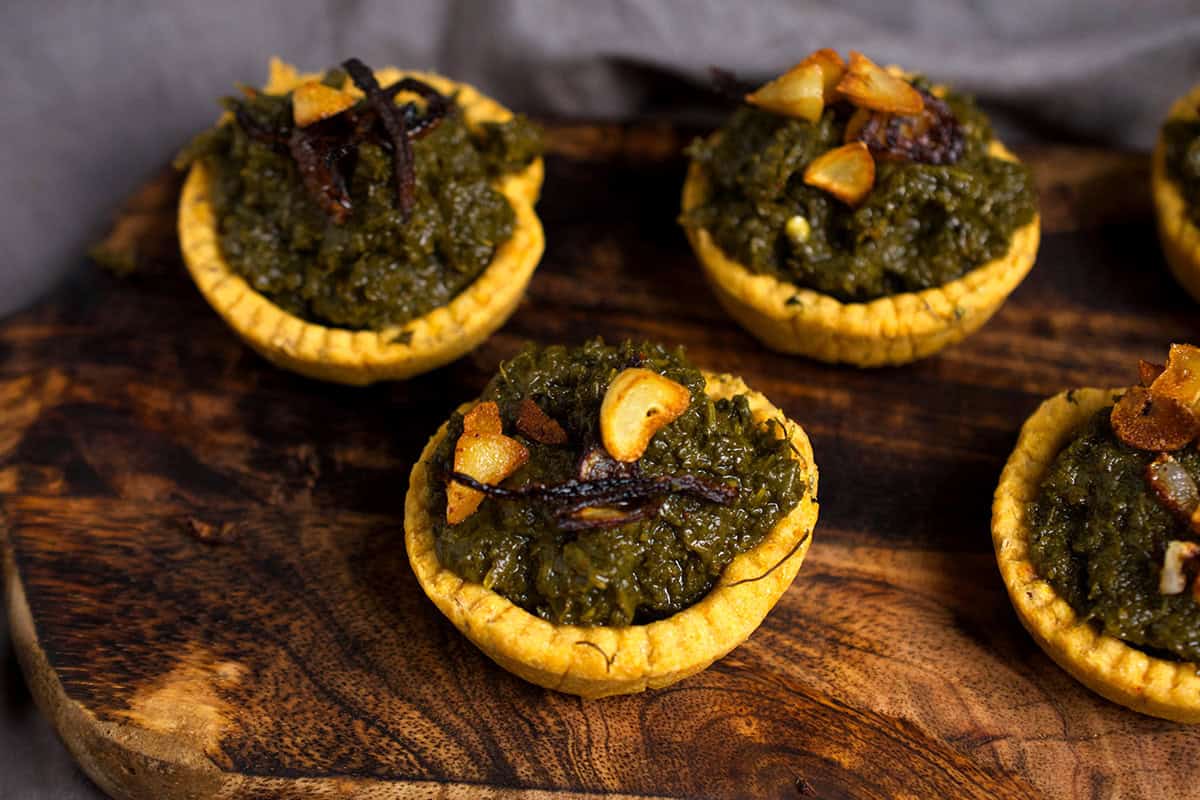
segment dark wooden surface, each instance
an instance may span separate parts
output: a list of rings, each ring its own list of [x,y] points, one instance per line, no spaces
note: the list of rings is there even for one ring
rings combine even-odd
[[[157,179],[123,211],[111,247],[135,247],[143,272],[124,280],[91,269],[47,302],[0,325],[0,506],[10,565],[27,600],[39,646],[22,655],[36,693],[110,791],[204,792],[225,781],[247,796],[455,793],[464,789],[545,796],[601,791],[665,796],[1116,798],[1195,796],[1200,732],[1108,705],[1058,669],[1020,628],[996,571],[989,535],[991,494],[1019,426],[1043,396],[1071,386],[1128,384],[1138,358],[1161,358],[1169,341],[1200,339],[1198,310],[1169,280],[1152,234],[1144,156],[1071,149],[1025,150],[1038,175],[1046,230],[1036,268],[992,322],[964,344],[910,367],[868,372],[768,353],[718,310],[675,223],[683,165],[676,155],[682,137],[665,127],[607,128],[555,125],[541,212],[547,231],[547,255],[514,319],[480,349],[452,366],[406,383],[358,389],[319,384],[274,369],[241,345],[192,288],[179,264],[172,231],[174,179]],[[714,667],[665,691],[590,703],[538,689],[493,666],[435,612],[414,581],[402,547],[402,502],[408,469],[428,436],[455,405],[476,395],[498,363],[526,341],[577,342],[596,334],[683,343],[705,368],[739,373],[809,430],[820,469],[822,511],[812,550],[793,586],[753,638]]]

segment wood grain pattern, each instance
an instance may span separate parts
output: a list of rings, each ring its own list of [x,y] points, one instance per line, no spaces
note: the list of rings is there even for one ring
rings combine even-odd
[[[1170,340],[1200,340],[1200,316],[1165,273],[1148,212],[1145,157],[1061,148],[1021,152],[1037,170],[1047,234],[1035,271],[990,324],[964,344],[910,367],[864,372],[775,355],[762,349],[718,310],[675,223],[683,164],[675,154],[685,136],[667,127],[554,126],[543,202],[549,249],[522,308],[501,332],[459,363],[407,383],[358,389],[318,384],[274,369],[239,344],[188,283],[173,248],[173,177],[154,180],[120,217],[144,271],[123,281],[91,270],[42,306],[0,325],[0,509],[12,630],[35,695],[91,776],[115,797],[255,797],[556,796],[609,791],[634,796],[1117,798],[1194,796],[1200,731],[1128,712],[1093,696],[1050,662],[1019,626],[999,580],[988,536],[990,497],[1019,425],[1042,397],[1067,386],[1129,383],[1137,358],[1160,358]],[[497,364],[527,339],[573,342],[598,334],[685,343],[698,365],[743,375],[810,432],[822,474],[822,516],[810,555],[791,590],[751,640],[709,670],[663,692],[592,702],[540,690],[494,667],[434,611],[408,569],[401,540],[404,480],[424,441],[454,405],[476,395]]]

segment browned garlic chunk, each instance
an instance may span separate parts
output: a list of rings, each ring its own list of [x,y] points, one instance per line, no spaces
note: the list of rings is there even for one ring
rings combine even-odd
[[[1139,377],[1140,385],[1148,388],[1165,370],[1164,366],[1143,360],[1139,360]]]
[[[690,393],[686,387],[659,374],[643,368],[628,368],[619,373],[609,385],[600,408],[600,428],[602,443],[610,455],[618,461],[631,462],[641,457],[653,436],[665,426],[680,416],[690,404]]]
[[[325,85],[317,81],[307,81],[293,90],[292,98],[294,123],[298,127],[305,127],[338,114],[354,105],[357,100],[348,93]]]
[[[1110,419],[1114,432],[1121,441],[1136,449],[1154,451],[1172,451],[1183,447],[1200,434],[1200,421],[1190,408],[1172,397],[1155,394],[1153,389],[1136,386],[1129,388],[1114,406]]]
[[[1200,411],[1200,348],[1184,344],[1171,344],[1166,366],[1153,380],[1149,388],[1151,394],[1157,397],[1170,397],[1194,412]],[[1139,371],[1144,374],[1146,370],[1139,365]]]
[[[820,118],[824,107],[824,72],[821,64],[802,62],[775,79],[765,84],[744,97],[747,103],[776,114],[804,119],[814,123]]]
[[[873,114],[883,113],[881,112],[874,112],[866,108],[856,108],[848,120],[846,126],[843,136],[843,143],[848,144],[858,140],[867,122],[871,119]]]
[[[852,51],[846,72],[837,85],[837,91],[855,106],[890,113],[908,115],[919,114],[924,108],[924,100],[918,91],[903,79],[891,74],[860,53]]]
[[[799,66],[815,65],[821,70],[823,85],[823,99],[826,106],[837,99],[837,85],[845,74],[847,68],[845,62],[835,49],[824,48],[815,51],[801,62]]]
[[[502,434],[498,406],[493,401],[479,404],[463,417],[464,430],[455,447],[453,469],[482,483],[496,485],[514,473],[529,460],[529,451],[516,440]],[[452,481],[447,485],[447,522],[452,525],[460,523],[475,513],[485,496],[482,492]]]
[[[479,433],[502,434],[502,423],[497,402],[492,401],[479,403],[463,416],[463,433]]]
[[[867,145],[859,140],[828,151],[810,162],[803,175],[804,183],[825,191],[851,206],[856,206],[864,200],[873,187],[875,176],[875,163]]]

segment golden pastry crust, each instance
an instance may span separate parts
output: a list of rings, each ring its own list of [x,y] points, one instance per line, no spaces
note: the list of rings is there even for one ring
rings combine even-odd
[[[1030,530],[1027,505],[1035,498],[1048,466],[1088,419],[1121,395],[1125,390],[1085,388],[1062,393],[1046,400],[1024,424],[1016,446],[1003,471],[994,498],[992,524],[993,541],[1000,571],[1015,609],[1023,625],[1051,658],[1084,685],[1106,698],[1142,713],[1182,722],[1200,722],[1200,677],[1195,663],[1170,661],[1149,656],[1081,619],[1049,583],[1039,577],[1029,555]]]
[[[1191,219],[1188,206],[1177,185],[1167,175],[1164,139],[1160,131],[1152,159],[1151,185],[1156,214],[1159,237],[1166,261],[1176,279],[1194,299],[1200,302],[1200,231]],[[1186,95],[1175,102],[1168,116],[1168,120],[1194,120],[1200,117],[1200,83]]]
[[[863,303],[843,303],[828,295],[755,272],[727,257],[706,229],[687,226],[685,231],[719,301],[731,316],[766,345],[780,352],[804,355],[824,361],[868,367],[902,364],[924,358],[964,338],[985,324],[1029,271],[1035,260],[1040,237],[1040,219],[1036,214],[1034,220],[1014,232],[1008,253],[947,284],[919,292],[902,293]],[[692,162],[684,186],[682,207],[685,213],[705,202],[711,188],[701,165]],[[1001,143],[992,141],[989,152],[996,157],[1017,160]]]
[[[229,267],[219,248],[215,211],[209,195],[210,177],[204,164],[193,164],[183,188],[178,217],[179,236],[184,260],[198,288],[210,304],[247,343],[274,364],[312,378],[356,385],[414,376],[453,361],[477,346],[505,322],[516,308],[544,250],[544,232],[534,209],[543,178],[543,162],[539,157],[521,172],[504,176],[496,186],[513,207],[516,217],[512,236],[496,250],[492,261],[480,276],[450,302],[404,324],[378,330],[354,331],[311,323],[281,309],[255,290]],[[375,73],[384,86],[409,74],[447,94],[456,93],[468,125],[511,119],[511,112],[469,86],[433,74],[384,68]],[[272,58],[270,78],[263,91],[282,94],[315,74],[300,74],[292,67]]]
[[[818,513],[816,495],[818,474],[809,440],[800,426],[789,420],[761,394],[748,390],[740,378],[706,373],[708,395],[718,398],[747,392],[756,420],[777,419],[785,424],[798,459],[804,463],[808,488],[794,509],[772,529],[759,545],[731,561],[717,584],[700,602],[666,619],[648,624],[617,628],[556,625],[527,612],[481,584],[466,582],[439,564],[432,531],[434,517],[443,511],[430,507],[428,495],[429,463],[447,425],[434,434],[412,471],[405,512],[406,545],[412,567],[425,593],[456,627],[499,665],[527,680],[547,688],[591,698],[630,693],[666,686],[700,671],[732,650],[753,632],[794,579],[807,552]]]

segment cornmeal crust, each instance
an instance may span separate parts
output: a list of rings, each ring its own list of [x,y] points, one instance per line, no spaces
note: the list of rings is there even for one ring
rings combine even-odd
[[[661,688],[700,671],[732,650],[753,632],[793,580],[807,552],[818,513],[816,494],[818,473],[808,438],[800,426],[789,420],[762,395],[748,390],[741,378],[705,373],[710,397],[719,398],[747,392],[755,418],[784,421],[798,457],[805,463],[808,488],[793,511],[773,528],[759,545],[731,561],[716,586],[699,603],[666,619],[652,623],[619,628],[556,625],[531,614],[480,584],[466,582],[438,563],[432,532],[433,516],[444,512],[429,505],[427,487],[430,478],[428,465],[447,425],[434,434],[412,471],[405,513],[406,545],[412,567],[427,596],[456,627],[499,665],[527,680],[547,688],[591,698]]]
[[[440,367],[473,349],[504,323],[516,308],[545,248],[542,226],[533,209],[543,180],[543,163],[540,157],[522,172],[504,176],[497,185],[517,214],[512,236],[497,249],[492,261],[482,274],[450,302],[404,324],[375,331],[353,331],[311,323],[281,309],[249,286],[225,261],[219,248],[215,211],[209,197],[210,175],[202,163],[193,164],[183,188],[178,219],[179,236],[184,260],[198,288],[212,306],[247,343],[274,364],[313,378],[355,385],[409,377]],[[384,86],[408,75],[418,78],[445,94],[456,93],[469,126],[510,119],[511,112],[469,86],[433,74],[385,68],[374,73]],[[281,94],[317,74],[298,74],[294,68],[272,58],[270,78],[263,91]]]
[[[1177,185],[1167,175],[1164,140],[1160,133],[1152,158],[1151,186],[1156,212],[1160,242],[1167,262],[1174,276],[1193,298],[1200,302],[1200,231],[1190,218],[1188,206]],[[1183,119],[1195,120],[1200,116],[1200,83],[1186,95],[1175,102],[1168,116],[1168,120]]]
[[[686,233],[721,304],[733,318],[773,350],[864,367],[904,364],[925,357],[961,340],[982,326],[1028,273],[1034,262],[1040,238],[1039,216],[1034,220],[1014,232],[1008,253],[947,284],[919,292],[895,294],[864,303],[843,303],[828,295],[755,272],[727,257],[704,228],[686,227]],[[682,206],[685,213],[703,203],[711,188],[702,167],[693,160],[685,180]],[[1001,143],[992,141],[989,152],[995,157],[1017,160]]]
[[[1142,713],[1182,722],[1200,722],[1200,676],[1195,663],[1170,661],[1149,656],[1081,619],[1051,585],[1039,577],[1029,557],[1028,503],[1035,498],[1048,467],[1081,426],[1100,409],[1114,402],[1125,390],[1085,388],[1061,393],[1045,401],[1023,426],[1015,448],[1004,469],[995,494],[992,521],[993,540],[1000,572],[1021,622],[1051,658],[1089,688],[1108,699]]]

